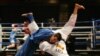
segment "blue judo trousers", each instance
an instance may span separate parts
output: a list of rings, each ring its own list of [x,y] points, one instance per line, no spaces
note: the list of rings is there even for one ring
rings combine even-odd
[[[37,47],[38,48],[40,42],[43,40],[49,39],[49,38],[53,33],[51,29],[40,29],[30,35],[24,43],[20,50],[17,52],[15,56],[33,56],[33,52],[36,51]]]

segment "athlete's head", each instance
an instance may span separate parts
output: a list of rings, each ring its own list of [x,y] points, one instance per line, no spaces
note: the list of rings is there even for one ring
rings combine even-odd
[[[57,34],[53,34],[50,38],[50,43],[54,44],[62,39],[62,38],[60,33],[55,33]]]

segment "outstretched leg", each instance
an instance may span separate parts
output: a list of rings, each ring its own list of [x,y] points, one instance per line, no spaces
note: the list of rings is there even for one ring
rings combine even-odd
[[[68,36],[72,31],[75,26],[75,25],[77,18],[78,11],[81,9],[85,9],[84,6],[80,5],[76,3],[74,8],[73,12],[68,21],[61,30],[60,33],[61,31],[62,37],[66,42]]]
[[[39,27],[35,21],[33,15],[33,13],[29,12],[31,13],[25,13],[20,16],[24,16],[27,17],[30,21],[31,22],[28,26],[29,29],[31,33],[36,31],[40,28]]]

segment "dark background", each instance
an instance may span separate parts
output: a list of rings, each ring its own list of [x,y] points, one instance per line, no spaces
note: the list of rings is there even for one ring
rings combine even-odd
[[[47,22],[48,19],[53,17],[54,19],[55,17],[56,22],[60,22],[59,18],[61,5],[63,4],[67,4],[68,6],[67,10],[68,14],[68,16],[72,13],[74,6],[73,6],[76,2],[85,6],[86,8],[86,10],[80,12],[78,18],[79,21],[86,21],[94,19],[99,19],[100,17],[100,0],[54,0],[57,2],[55,3],[49,3],[50,0],[0,0],[0,19],[1,17],[0,22],[3,23],[12,23],[16,22],[18,23],[22,23],[25,19],[20,16],[21,14],[27,12],[31,12],[29,11],[33,12],[34,16],[35,17],[37,22]]]

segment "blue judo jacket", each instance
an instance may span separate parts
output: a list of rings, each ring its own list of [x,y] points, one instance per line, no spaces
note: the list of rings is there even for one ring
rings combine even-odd
[[[49,38],[53,33],[51,29],[41,29],[37,30],[37,31],[32,33],[27,39],[24,43],[20,50],[17,52],[15,56],[33,56],[33,52],[38,48],[39,44],[42,40],[46,40],[49,39]]]

